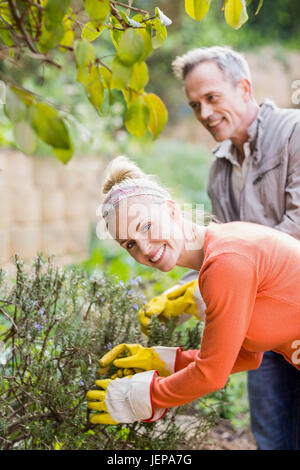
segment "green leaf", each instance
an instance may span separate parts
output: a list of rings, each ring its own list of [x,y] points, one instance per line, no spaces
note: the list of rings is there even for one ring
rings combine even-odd
[[[94,19],[104,21],[110,12],[110,4],[109,0],[85,0],[84,3],[85,9],[91,18]]]
[[[129,85],[131,88],[137,91],[142,91],[148,82],[149,80],[148,68],[145,62],[140,62],[142,63],[138,63],[134,64],[131,79]]]
[[[55,148],[69,150],[71,146],[68,130],[63,120],[55,109],[44,103],[33,103],[29,110],[30,123],[37,134],[45,143]]]
[[[8,87],[7,86],[6,101],[4,108],[5,113],[9,119],[13,122],[17,122],[25,118],[25,117],[27,113],[27,108],[23,100],[15,93]]]
[[[38,140],[36,134],[28,122],[24,120],[21,120],[16,123],[14,127],[14,135],[17,146],[26,154],[32,154],[37,146]]]
[[[137,98],[136,94],[133,90],[129,88],[130,89],[122,89],[122,91],[125,101],[127,105],[128,106],[133,100]]]
[[[145,133],[148,125],[150,112],[148,107],[143,97],[139,97],[129,106],[125,115],[124,122],[127,129],[130,133],[138,137],[142,137]]]
[[[125,32],[121,38],[118,49],[117,55],[120,62],[127,66],[132,65],[140,60],[142,56],[144,47],[144,42],[142,37],[136,32],[131,28],[128,28]]]
[[[3,1],[5,2],[1,2],[0,7],[0,13],[5,22],[12,26],[14,22],[13,18],[9,5],[7,1]],[[6,24],[1,21],[1,24]]]
[[[62,163],[66,164],[72,158],[73,152],[73,146],[71,145],[69,149],[66,149],[52,148],[52,150],[54,154]]]
[[[98,113],[101,111],[102,106],[104,98],[104,88],[101,80],[101,76],[97,67],[94,66],[92,70],[91,77],[91,79],[87,86],[86,85],[86,90],[88,98],[92,105],[94,106]]]
[[[76,80],[81,83],[85,86],[88,86],[92,79],[92,73],[94,66],[94,64],[90,63],[92,64],[81,66],[83,67],[78,67],[77,72]]]
[[[97,37],[98,38],[105,29],[105,25],[103,25],[97,21],[89,21],[84,27],[81,34],[81,38],[84,39],[88,40],[90,42],[94,41]]]
[[[152,93],[145,95],[146,102],[150,111],[148,127],[155,140],[164,128],[168,118],[168,113],[166,108],[164,104],[158,96]]]
[[[29,106],[35,102],[35,99],[33,94],[27,91],[23,90],[20,89],[13,86],[9,89],[13,92],[19,97],[26,106]]]
[[[57,29],[58,24],[61,22],[67,11],[70,5],[70,0],[48,0],[45,11],[45,24],[47,29]]]
[[[4,29],[0,29],[0,36],[2,39],[5,45],[10,46],[14,45],[14,41],[12,36],[10,32],[10,31]],[[0,27],[4,26],[2,22],[0,20]]]
[[[245,0],[226,0],[224,7],[224,12],[226,23],[234,29],[238,29],[247,21],[248,17],[245,2]]]
[[[57,442],[53,443],[53,449],[56,450],[60,450],[61,449],[61,445],[56,441]]]
[[[113,77],[112,88],[122,89],[127,87],[130,81],[132,75],[133,69],[131,65],[127,66],[120,62],[118,57],[117,55],[114,59],[112,67],[112,75]]]
[[[89,66],[94,63],[95,59],[95,51],[93,45],[86,39],[76,40],[74,52],[75,52],[76,63],[78,68],[86,66]]]
[[[115,30],[111,30],[110,35],[111,35],[111,39],[116,49],[117,50],[119,46],[120,41],[123,34],[124,34],[123,31]]]
[[[111,89],[113,86],[113,79],[112,72],[105,67],[100,67],[99,70],[101,74],[102,78],[103,85],[108,91],[108,96],[109,106],[111,106],[112,105],[114,101],[113,94],[111,93]],[[105,101],[105,97],[104,95],[104,99]],[[103,113],[103,108],[102,111]]]
[[[62,46],[71,47],[73,43],[75,37],[75,33],[73,29],[73,24],[70,18],[66,15],[63,21],[64,25],[64,34],[59,44]],[[59,47],[59,50],[64,53],[68,50],[67,49],[63,47]],[[73,19],[77,19],[75,15],[72,15]]]
[[[49,30],[44,26],[46,25],[42,25],[41,32],[38,43],[38,48],[41,53],[45,53],[54,48],[58,45],[64,36],[65,32],[64,25],[60,22],[55,29],[53,28]]]
[[[153,51],[152,40],[152,28],[151,30],[144,28],[142,29],[136,30],[136,34],[140,35],[142,37],[143,43],[143,52],[141,56],[140,61],[144,61]]]
[[[129,18],[123,11],[119,10],[119,14],[120,16],[124,21],[127,25],[130,25]]]
[[[192,18],[198,21],[201,21],[205,16],[210,8],[211,0],[185,0],[185,10],[188,15]]]
[[[121,26],[119,22],[115,17],[111,16],[110,19],[110,21],[112,28],[110,32],[111,36],[111,39],[117,51],[122,35],[123,37],[124,31],[117,29],[118,28],[121,28]],[[113,28],[116,27],[116,28],[116,29]]]
[[[104,87],[109,90],[112,88],[112,72],[105,67],[103,66],[99,68],[103,81]]]
[[[139,14],[135,14],[132,18],[133,21],[139,23],[141,26],[143,22],[144,22],[145,18],[142,14],[138,13]]]
[[[155,33],[155,37],[152,40],[153,48],[157,48],[161,46],[165,41],[167,38],[167,31],[166,26],[163,26],[159,18],[157,18],[153,20],[153,25]]]

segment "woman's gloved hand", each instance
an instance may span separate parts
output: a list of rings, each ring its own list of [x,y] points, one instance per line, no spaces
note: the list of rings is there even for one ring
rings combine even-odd
[[[139,310],[138,315],[142,331],[148,335],[152,316],[156,315],[160,320],[167,320],[185,314],[196,316],[199,320],[203,319],[205,310],[205,306],[200,293],[198,283],[198,279],[196,279],[183,285],[178,285],[153,299]]]
[[[103,380],[97,380],[96,383],[102,390],[91,390],[87,392],[87,397],[88,401],[87,405],[89,409],[99,411],[91,416],[91,422],[95,424],[105,424],[132,423],[136,421],[142,421],[153,422],[163,417],[166,413],[167,409],[154,409],[152,399],[152,385],[157,375],[157,371],[152,370],[140,373],[132,376],[114,380],[107,379]]]
[[[177,352],[182,348],[157,346],[149,348],[144,347],[139,344],[129,344],[123,343],[116,346],[102,357],[99,362],[101,368],[98,371],[99,374],[103,374],[107,367],[112,364],[118,368],[117,377],[129,376],[133,374],[151,370],[157,370],[160,376],[167,376],[175,372]]]
[[[88,400],[87,404],[87,408],[91,410],[96,410],[102,413],[96,413],[92,415],[90,419],[91,423],[96,424],[108,424],[112,425],[115,424],[119,424],[115,420],[114,421],[108,412],[105,400],[108,385],[111,383],[112,379],[104,379],[102,380],[96,380],[96,384],[101,390],[91,390],[87,392],[86,396]]]

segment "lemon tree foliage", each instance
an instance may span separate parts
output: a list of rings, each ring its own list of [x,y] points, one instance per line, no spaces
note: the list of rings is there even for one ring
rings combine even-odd
[[[119,90],[123,93],[127,108],[124,118],[124,125],[131,134],[141,137],[149,131],[155,140],[164,128],[168,115],[165,105],[158,96],[145,90],[149,79],[149,72],[146,61],[167,39],[167,28],[173,23],[159,8],[153,5],[152,11],[146,11],[133,5],[131,0],[128,5],[117,1],[104,0],[0,0],[0,58],[18,64],[20,57],[30,56],[63,72],[63,68],[59,61],[59,57],[67,52],[73,57],[76,70],[76,79],[84,88],[87,98],[101,118],[105,103],[114,104],[114,90]],[[65,116],[41,97],[23,87],[21,83],[12,82],[10,78],[0,74],[1,80],[5,82],[8,90],[5,108],[6,115],[14,124],[15,141],[20,149],[26,153],[33,153],[40,139],[51,147],[53,152],[63,163],[67,163],[72,156],[74,149],[65,120]],[[226,22],[233,28],[239,28],[247,19],[247,7],[252,0],[225,0],[223,5]],[[212,0],[185,0],[185,8],[188,15],[199,21],[208,13]],[[104,32],[108,34],[114,47],[114,52],[98,58],[95,46]],[[259,0],[257,11],[261,8],[263,0]]]
[[[254,0],[224,0],[222,8],[224,11],[224,15],[226,23],[234,29],[238,29],[247,21],[248,17],[247,10],[247,6]],[[213,0],[185,0],[185,9],[187,14],[194,19],[200,21],[205,17],[209,10],[211,4]],[[255,15],[259,12],[263,4],[263,0],[259,0],[257,8]]]
[[[111,106],[114,101],[112,90],[119,90],[123,93],[127,107],[124,123],[128,131],[141,138],[148,130],[157,139],[167,120],[167,110],[160,98],[152,93],[148,94],[145,89],[149,79],[149,73],[146,61],[156,48],[160,47],[167,38],[167,27],[173,22],[158,8],[153,8],[153,13],[107,0],[86,0],[74,3],[69,0],[38,0],[28,1],[8,0],[0,2],[0,43],[1,51],[6,51],[7,59],[14,57],[19,53],[29,52],[44,63],[61,69],[60,64],[53,57],[58,51],[62,54],[68,51],[73,54],[77,80],[84,88],[88,99],[101,118],[102,107],[107,94]],[[67,163],[73,154],[73,147],[63,115],[56,109],[28,90],[7,79],[8,92],[5,108],[6,114],[14,124],[15,139],[18,146],[26,153],[33,153],[39,139],[51,146],[53,152],[63,163]],[[94,44],[96,40],[101,40],[101,35],[106,29],[109,33],[115,49],[114,57],[107,61],[101,57],[97,57]]]

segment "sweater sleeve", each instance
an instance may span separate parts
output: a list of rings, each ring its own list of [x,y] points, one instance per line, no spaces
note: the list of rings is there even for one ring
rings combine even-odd
[[[229,376],[237,362],[250,322],[256,297],[258,282],[258,278],[255,266],[245,256],[234,253],[224,253],[216,256],[210,261],[201,273],[199,280],[200,290],[207,307],[205,325],[199,351],[191,351],[189,355],[184,355],[187,365],[168,377],[157,377],[152,387],[152,397],[154,408],[161,408],[178,406],[224,387]],[[250,360],[243,356],[243,369],[253,368]],[[193,361],[189,361],[194,356]]]
[[[242,347],[239,353],[231,371],[230,374],[236,373],[247,370],[255,369],[259,367],[261,363],[263,356],[263,352],[251,352],[247,350]],[[176,363],[176,372],[188,366],[190,363],[195,361],[198,354],[200,350],[189,350],[185,351],[178,351],[178,357]]]

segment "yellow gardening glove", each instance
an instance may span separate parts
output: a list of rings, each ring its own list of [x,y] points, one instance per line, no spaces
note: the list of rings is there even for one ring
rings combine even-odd
[[[87,403],[87,408],[94,410],[100,411],[102,413],[97,413],[92,415],[90,419],[91,423],[96,424],[111,424],[109,425],[119,424],[113,420],[107,410],[105,402],[106,390],[111,381],[110,379],[106,379],[102,380],[95,380],[96,385],[103,390],[91,390],[87,392],[86,396],[89,401]]]
[[[166,348],[160,347],[146,348],[138,344],[127,344],[123,343],[116,346],[102,357],[99,362],[101,369],[97,372],[101,374],[105,368],[111,364],[118,368],[123,370],[123,374],[118,375],[119,377],[127,375],[130,376],[130,371],[134,371],[133,373],[153,370],[157,370],[161,376],[169,376],[173,371],[166,364],[165,360],[162,359],[162,355],[166,357],[167,350],[174,352],[177,348]],[[127,357],[123,357],[125,352]],[[169,358],[167,362],[170,362]]]
[[[165,320],[185,314],[195,315],[198,318],[200,318],[195,298],[195,294],[199,291],[198,282],[198,278],[188,283],[181,285],[170,292],[161,294],[153,299],[141,309],[139,310],[138,315],[142,331],[147,334],[149,334],[150,321],[152,316],[157,315],[159,319]]]

